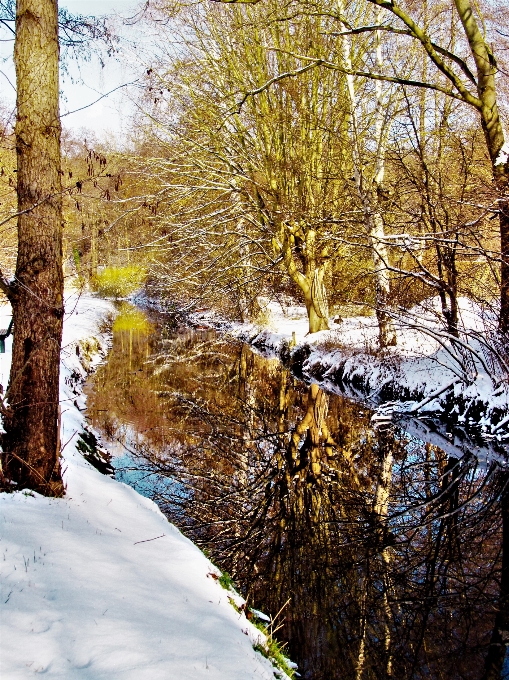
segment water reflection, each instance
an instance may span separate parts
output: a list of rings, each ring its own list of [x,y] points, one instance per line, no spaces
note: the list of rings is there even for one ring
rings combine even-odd
[[[289,655],[298,661],[302,677],[315,680],[401,678],[497,678],[503,661],[508,603],[509,560],[501,562],[503,514],[509,542],[509,505],[506,492],[507,474],[497,462],[482,467],[473,455],[454,456],[399,429],[372,429],[369,412],[349,400],[296,381],[278,362],[255,355],[248,347],[226,342],[211,332],[176,331],[160,323],[155,334],[143,323],[139,328],[117,327],[109,360],[96,374],[89,397],[89,416],[93,424],[122,448],[124,474],[134,474],[144,493],[151,495],[174,522],[240,583],[251,604],[274,615],[289,600],[281,616],[280,637],[289,641]],[[483,675],[484,661],[492,635],[493,674]],[[493,634],[497,602],[501,605]]]

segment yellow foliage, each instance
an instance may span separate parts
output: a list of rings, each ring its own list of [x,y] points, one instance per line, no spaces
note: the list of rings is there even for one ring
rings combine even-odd
[[[146,268],[139,266],[132,265],[123,267],[108,267],[97,273],[91,282],[94,289],[104,297],[124,298],[134,292],[142,286],[147,276]]]
[[[132,331],[145,335],[149,334],[153,331],[153,327],[144,314],[138,309],[127,303],[123,303],[113,325],[113,332]]]

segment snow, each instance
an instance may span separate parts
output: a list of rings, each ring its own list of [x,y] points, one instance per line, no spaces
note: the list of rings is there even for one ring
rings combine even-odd
[[[267,623],[271,623],[271,619],[269,616],[258,610],[253,608],[250,608],[251,613],[258,619]]]
[[[509,159],[509,142],[506,141],[502,147],[495,161],[495,166],[502,165],[506,165]]]
[[[217,568],[163,516],[155,504],[129,487],[100,474],[84,460],[74,446],[84,426],[82,382],[107,349],[107,335],[97,328],[114,307],[109,302],[88,296],[70,295],[66,301],[61,380],[62,416],[62,463],[67,494],[61,499],[50,499],[28,491],[0,495],[0,603],[1,677],[10,680],[30,678],[42,674],[51,679],[82,680],[144,680],[195,679],[240,680],[274,678],[274,668],[252,645],[264,641],[260,632],[228,602],[231,595],[217,583]],[[5,354],[0,355],[0,382],[6,386],[12,343],[8,338]],[[8,308],[1,308],[0,323],[10,314]]]

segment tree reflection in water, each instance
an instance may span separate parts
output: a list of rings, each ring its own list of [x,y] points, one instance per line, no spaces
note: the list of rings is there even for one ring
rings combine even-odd
[[[88,413],[93,425],[129,449],[128,467],[145,476],[144,485],[171,520],[235,578],[252,605],[274,614],[290,599],[279,636],[289,641],[288,654],[298,661],[302,676],[313,680],[407,678],[499,678],[503,660],[508,603],[509,564],[502,569],[502,505],[505,522],[504,542],[509,543],[507,472],[497,463],[481,466],[473,454],[454,457],[395,428],[372,429],[368,411],[349,400],[296,381],[277,361],[260,357],[244,346],[226,342],[211,332],[174,332],[162,326],[156,336],[124,329],[116,333],[108,363],[99,369],[90,388]],[[492,638],[486,673],[483,665]],[[501,608],[494,629],[497,606]]]

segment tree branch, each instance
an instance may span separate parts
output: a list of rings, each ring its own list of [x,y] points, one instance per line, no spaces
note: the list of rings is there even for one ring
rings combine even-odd
[[[314,60],[313,62],[302,68],[280,74],[272,78],[258,88],[247,92],[240,101],[237,106],[237,108],[234,113],[240,113],[242,106],[250,96],[254,96],[261,93],[266,90],[275,83],[290,77],[295,77],[303,73],[324,63],[322,60]],[[223,2],[223,0],[211,0],[215,2]],[[237,0],[226,0],[233,2]]]
[[[311,61],[313,66],[322,66],[326,68],[337,70],[345,74],[369,79],[434,90],[444,94],[459,101],[465,102],[463,96],[441,86],[427,82],[414,80],[370,72],[347,69],[337,64],[320,59],[297,54],[292,52],[275,48],[270,48],[304,61]],[[290,76],[298,75],[298,71],[282,74],[277,80]],[[259,89],[262,91],[272,84],[276,79],[272,79]],[[254,95],[258,91],[253,91]],[[246,97],[252,94],[248,93]]]
[[[372,26],[366,26],[341,32],[335,32],[328,34],[330,35],[339,37],[343,36],[360,34],[366,32],[370,32],[383,31],[398,35],[405,35],[416,39],[420,39],[409,29],[398,29],[391,26],[383,25],[376,25]],[[470,81],[477,86],[477,82],[473,74],[464,60],[448,50],[433,42],[430,42],[431,46],[440,54],[452,60],[459,66]]]
[[[419,40],[430,58],[440,72],[442,72],[459,92],[462,100],[480,111],[482,107],[482,103],[480,99],[472,94],[465,86],[457,74],[452,69],[449,65],[444,62],[439,55],[439,51],[434,46],[428,34],[423,31],[404,10],[397,6],[393,0],[367,0],[372,4],[384,9],[390,12],[399,18],[408,28],[413,36]]]

